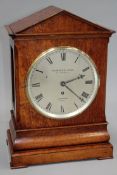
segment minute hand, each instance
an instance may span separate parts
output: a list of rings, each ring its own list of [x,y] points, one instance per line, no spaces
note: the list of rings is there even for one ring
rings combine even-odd
[[[84,99],[79,96],[70,88],[65,84],[64,86],[77,97],[80,101],[85,102]]]

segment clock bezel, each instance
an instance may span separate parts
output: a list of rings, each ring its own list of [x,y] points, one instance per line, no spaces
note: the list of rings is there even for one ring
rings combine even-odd
[[[97,68],[94,62],[90,56],[88,54],[81,50],[77,48],[69,46],[60,46],[56,47],[53,47],[46,50],[40,54],[38,56],[33,62],[29,68],[28,71],[27,76],[25,80],[26,88],[25,87],[26,93],[26,95],[31,105],[37,112],[41,114],[45,117],[53,119],[61,120],[62,119],[67,119],[72,118],[78,116],[88,108],[94,100],[97,94],[100,84],[100,79],[99,74],[97,70]],[[32,100],[29,94],[28,87],[28,82],[30,73],[35,64],[38,60],[43,58],[46,54],[54,51],[58,49],[64,49],[77,51],[81,54],[87,58],[87,60],[91,66],[94,73],[95,83],[93,93],[90,98],[87,103],[80,108],[81,109],[75,110],[75,111],[68,114],[61,114],[63,115],[54,114],[50,113],[43,109],[35,103]]]

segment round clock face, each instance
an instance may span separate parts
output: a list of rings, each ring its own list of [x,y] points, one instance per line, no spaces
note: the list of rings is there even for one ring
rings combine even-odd
[[[87,108],[95,98],[99,85],[99,77],[95,65],[90,57],[79,49],[71,47],[55,47],[57,48],[52,48],[44,52],[40,55],[38,57],[31,66],[28,73],[26,84],[26,88],[27,96],[30,102],[34,108],[45,116],[58,119],[66,119],[78,115],[87,109]]]

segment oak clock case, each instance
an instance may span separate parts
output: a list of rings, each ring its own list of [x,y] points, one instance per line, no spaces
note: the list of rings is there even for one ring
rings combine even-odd
[[[99,85],[99,76],[97,72],[95,64],[92,60],[87,54],[80,50],[76,48],[64,46],[60,46],[58,47],[49,49],[41,54],[37,58],[31,66],[29,70],[26,82],[26,90],[27,96],[30,102],[35,109],[43,115],[49,117],[57,119],[67,119],[71,117],[75,116],[83,112],[91,103],[94,99],[96,95]]]
[[[10,38],[12,74],[12,96],[13,108],[11,111],[11,119],[9,124],[9,128],[7,132],[7,141],[10,157],[10,168],[19,168],[37,164],[42,164],[77,160],[97,158],[98,159],[105,159],[113,157],[113,147],[111,143],[109,143],[110,136],[107,129],[107,123],[105,113],[106,80],[108,44],[110,36],[115,32],[113,31],[93,23],[59,8],[51,6],[42,10],[20,20],[6,26]]]

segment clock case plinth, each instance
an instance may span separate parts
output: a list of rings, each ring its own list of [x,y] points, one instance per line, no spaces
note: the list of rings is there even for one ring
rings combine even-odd
[[[107,131],[107,123],[102,123],[82,125],[63,127],[50,128],[33,130],[18,130],[15,128],[16,126],[14,118],[13,111],[11,111],[11,115],[10,128],[7,132],[7,143],[9,148],[10,158],[10,164],[11,168],[19,168],[26,167],[30,165],[41,164],[70,161],[76,160],[91,159],[95,158],[100,160],[105,159],[113,158],[113,148],[112,144],[109,143],[109,135]]]
[[[36,164],[59,162],[95,158],[100,159],[113,158],[113,148],[109,141],[109,135],[107,129],[107,124],[105,114],[105,105],[106,83],[107,55],[107,51],[109,38],[114,32],[76,16],[64,10],[51,6],[19,21],[6,26],[10,37],[11,53],[12,79],[12,89],[13,109],[11,112],[10,128],[7,133],[7,141],[9,149],[11,162],[11,168],[18,168]],[[95,99],[88,109],[78,116],[65,120],[57,120],[44,117],[32,108],[27,98],[25,88],[25,82],[28,70],[31,64],[40,53],[50,48],[59,46],[69,46],[78,48],[91,56],[97,67],[101,81],[99,89]]]

